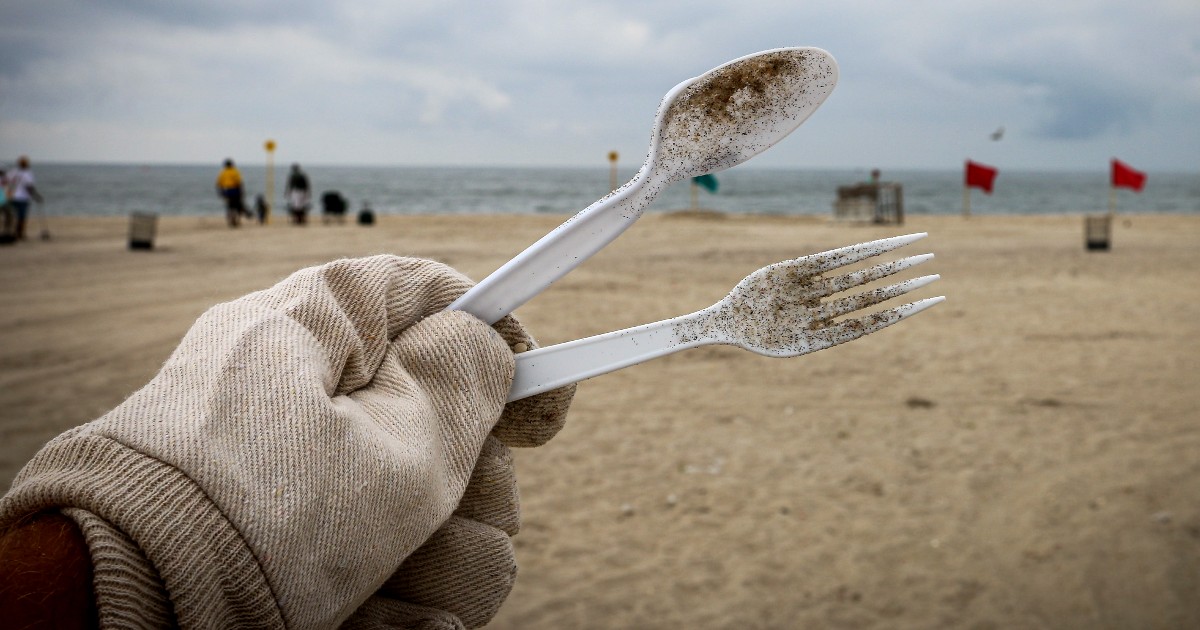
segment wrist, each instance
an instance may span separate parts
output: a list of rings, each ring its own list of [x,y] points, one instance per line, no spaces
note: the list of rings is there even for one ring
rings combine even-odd
[[[92,563],[83,534],[73,520],[58,512],[43,512],[27,518],[0,535],[0,619],[15,627],[98,628],[98,619],[92,583]]]

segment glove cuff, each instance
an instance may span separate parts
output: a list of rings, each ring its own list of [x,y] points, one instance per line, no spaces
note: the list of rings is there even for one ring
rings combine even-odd
[[[165,628],[178,626],[167,591],[154,567],[137,546],[129,537],[96,515],[78,508],[65,508],[60,511],[76,523],[84,537],[93,569],[93,587],[100,626],[104,628]]]
[[[240,622],[263,627],[282,627],[286,625],[261,566],[242,537],[196,484],[179,470],[129,448],[109,438],[91,435],[75,435],[74,430],[50,442],[22,471],[0,504],[0,528],[11,526],[25,515],[70,506],[96,516],[96,520],[81,518],[78,510],[69,515],[82,525],[94,559],[102,559],[96,577],[99,603],[132,601],[144,602],[149,609],[162,605],[153,594],[155,574],[170,597],[176,620],[181,627],[232,627]],[[130,553],[138,551],[149,565],[138,570],[139,583],[126,585],[110,581],[106,587],[126,590],[100,592],[106,570],[140,564]],[[122,548],[96,553],[101,541],[116,539],[95,528],[100,520],[125,536]]]

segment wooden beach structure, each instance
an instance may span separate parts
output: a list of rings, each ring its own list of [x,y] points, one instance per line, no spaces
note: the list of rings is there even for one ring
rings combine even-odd
[[[833,205],[834,219],[841,221],[880,224],[902,224],[904,220],[902,184],[893,182],[873,181],[837,187],[837,198]]]

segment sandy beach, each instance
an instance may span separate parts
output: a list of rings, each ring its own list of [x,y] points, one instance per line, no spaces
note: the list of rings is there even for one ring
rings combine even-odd
[[[516,543],[521,570],[516,587],[492,628],[628,627],[873,628],[1198,628],[1200,617],[1200,216],[1141,215],[1116,218],[1111,252],[1085,252],[1081,217],[910,217],[904,226],[855,226],[818,218],[678,213],[652,215],[516,314],[545,345],[692,312],[722,298],[739,279],[763,265],[856,242],[921,230],[931,236],[903,253],[936,253],[920,271],[944,277],[913,296],[947,295],[948,300],[927,313],[856,342],[796,359],[771,359],[726,346],[696,349],[585,382],[579,388],[566,429],[545,447],[516,453],[525,523]],[[214,216],[161,219],[154,251],[128,251],[126,217],[51,219],[51,240],[34,240],[0,249],[0,489],[48,438],[106,412],[151,378],[196,317],[211,305],[269,286],[297,269],[341,257],[388,253],[438,259],[479,280],[566,217],[562,216],[384,216],[375,227],[270,224],[230,230]]]

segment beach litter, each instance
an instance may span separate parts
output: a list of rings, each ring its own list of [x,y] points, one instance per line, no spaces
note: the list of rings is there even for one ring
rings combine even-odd
[[[635,222],[655,197],[672,183],[720,171],[745,162],[777,143],[803,123],[824,101],[836,85],[838,73],[834,58],[822,49],[801,47],[775,49],[741,57],[675,86],[663,97],[656,115],[647,159],[631,181],[584,209],[520,253],[448,306],[447,310],[463,310],[491,324],[516,309],[611,242]]]
[[[770,357],[796,357],[857,339],[907,318],[943,301],[943,296],[928,298],[879,312],[843,319],[839,318],[905,294],[939,279],[938,275],[925,276],[839,298],[834,296],[895,274],[932,259],[932,254],[917,255],[828,278],[824,274],[907,245],[926,236],[922,233],[867,242],[765,266],[740,281],[726,297],[712,306],[690,314],[516,354],[517,367],[508,400],[516,400],[686,349],[712,344],[734,345]]]

